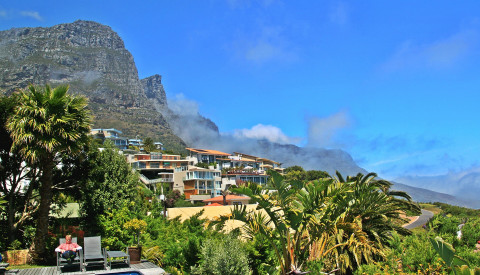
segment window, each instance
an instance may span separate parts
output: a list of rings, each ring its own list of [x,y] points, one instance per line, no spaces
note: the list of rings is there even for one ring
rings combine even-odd
[[[150,168],[159,168],[160,166],[161,165],[157,162],[151,162],[150,164]]]
[[[232,205],[242,205],[242,202],[238,201],[234,202],[232,202]]]

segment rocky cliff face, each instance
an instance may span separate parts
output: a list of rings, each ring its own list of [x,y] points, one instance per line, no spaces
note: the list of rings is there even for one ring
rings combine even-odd
[[[164,109],[168,108],[167,100],[165,91],[162,83],[161,82],[161,76],[157,74],[141,80],[142,87],[146,97],[151,101],[157,111],[160,111]]]
[[[166,103],[165,93],[161,84],[161,76],[153,76],[151,80],[159,80],[160,87],[151,84],[151,89],[144,90],[144,86],[138,77],[138,73],[132,55],[125,48],[123,40],[109,27],[95,22],[85,21],[77,21],[70,24],[62,24],[47,28],[27,28],[13,29],[0,32],[0,65],[3,69],[0,73],[0,91],[8,94],[17,89],[24,89],[28,84],[43,85],[49,83],[52,87],[61,84],[69,84],[71,93],[86,95],[90,101],[89,105],[95,118],[94,127],[108,128],[112,127],[123,131],[126,136],[150,136],[163,142],[168,147],[176,150],[185,148],[185,143],[173,133],[164,117],[156,111],[156,105]],[[145,86],[150,88],[147,78]]]

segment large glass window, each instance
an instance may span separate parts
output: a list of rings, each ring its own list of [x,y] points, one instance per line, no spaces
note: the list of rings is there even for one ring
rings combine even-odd
[[[150,164],[150,168],[159,168],[160,166],[159,162],[151,162]]]

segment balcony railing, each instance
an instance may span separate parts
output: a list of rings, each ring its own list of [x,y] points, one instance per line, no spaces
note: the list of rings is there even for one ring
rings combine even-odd
[[[173,177],[171,178],[165,178],[149,179],[143,175],[140,174],[140,179],[143,183],[148,184],[154,184],[164,182],[174,182]]]
[[[229,170],[231,171],[227,171],[227,175],[241,174],[258,175],[263,175],[263,171],[259,171],[245,170]]]
[[[175,168],[175,172],[179,172],[186,171],[188,170],[188,166],[180,166],[182,167],[177,167]]]

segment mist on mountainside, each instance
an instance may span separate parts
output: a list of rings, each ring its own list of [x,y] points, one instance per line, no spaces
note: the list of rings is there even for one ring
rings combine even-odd
[[[282,163],[283,168],[295,165],[299,165],[308,170],[322,170],[334,175],[337,170],[345,175],[353,175],[359,173],[367,173],[367,171],[359,167],[348,153],[338,149],[327,149],[312,147],[305,148],[290,144],[283,144],[274,141],[286,141],[281,137],[272,137],[274,136],[260,138],[256,136],[251,137],[245,134],[233,133],[223,133],[219,132],[218,127],[210,120],[203,117],[199,113],[197,104],[181,96],[168,101],[168,108],[160,110],[167,119],[175,133],[191,147],[207,149],[213,149],[222,151],[227,153],[238,152],[266,158]]]
[[[213,149],[229,153],[238,152],[266,158],[282,163],[282,167],[298,165],[307,170],[323,170],[334,176],[337,170],[345,176],[360,173],[365,174],[369,172],[358,166],[348,153],[339,149],[324,149],[312,145],[321,146],[324,142],[321,137],[328,138],[330,133],[313,134],[323,131],[331,130],[340,125],[345,123],[345,119],[342,114],[334,115],[331,120],[313,124],[309,131],[308,144],[311,146],[301,147],[286,143],[290,140],[281,133],[272,128],[264,127],[255,133],[236,131],[232,133],[221,133],[214,122],[200,115],[197,103],[181,95],[172,99],[168,99],[168,103],[157,109],[165,116],[174,132],[187,143],[190,147],[206,149]],[[400,179],[394,182],[393,189],[406,192],[411,195],[414,201],[429,202],[440,202],[473,208],[480,208],[480,204],[475,201],[468,199],[464,200],[462,196],[454,196],[447,190],[436,192],[430,190],[439,190],[432,186],[418,186],[415,181],[404,181]],[[269,135],[257,133],[263,131],[270,131]]]
[[[395,181],[401,182],[405,184],[445,193],[450,194],[468,201],[470,201],[474,208],[480,208],[480,202],[479,198],[480,190],[480,168],[476,167],[465,171],[457,172],[450,172],[444,175],[430,176],[408,176],[397,178]]]

